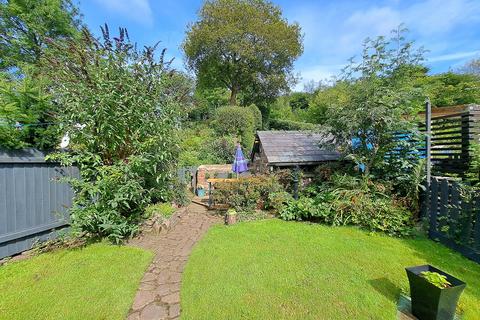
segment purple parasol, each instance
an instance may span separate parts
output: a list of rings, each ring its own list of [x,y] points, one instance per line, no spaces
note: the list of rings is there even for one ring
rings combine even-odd
[[[234,162],[232,166],[232,171],[236,173],[237,175],[248,170],[247,164],[247,160],[244,157],[240,144],[238,144],[236,150]]]

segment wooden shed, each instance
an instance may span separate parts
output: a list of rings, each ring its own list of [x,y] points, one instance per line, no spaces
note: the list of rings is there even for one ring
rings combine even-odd
[[[252,151],[250,167],[254,173],[264,173],[278,169],[285,169],[299,167],[305,171],[309,171],[314,168],[323,163],[340,160],[340,153],[336,151],[334,147],[330,148],[325,145],[328,140],[326,136],[322,134],[305,131],[258,131]]]

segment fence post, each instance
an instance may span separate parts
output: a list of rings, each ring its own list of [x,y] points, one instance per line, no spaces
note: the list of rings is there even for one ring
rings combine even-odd
[[[297,200],[298,200],[299,175],[299,168],[297,165],[294,170],[293,185],[294,183],[294,199]]]
[[[431,104],[429,99],[427,99],[425,105],[426,111],[425,109],[426,123],[426,175],[427,185],[427,189],[428,191],[431,183],[431,116],[432,118],[431,111]]]
[[[208,190],[209,195],[208,204],[209,208],[211,208],[213,204],[212,193],[212,182],[210,181],[208,182],[209,186],[209,192]]]
[[[438,182],[435,178],[431,181],[430,192],[430,196],[431,202],[429,205],[429,234],[431,238],[434,238],[434,234],[435,234],[437,230],[437,226],[438,194]]]

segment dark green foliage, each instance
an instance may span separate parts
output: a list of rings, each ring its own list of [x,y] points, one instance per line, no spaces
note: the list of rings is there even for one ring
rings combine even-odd
[[[39,65],[43,55],[51,49],[51,41],[63,41],[77,37],[81,26],[77,7],[69,0],[9,0],[0,2],[0,133],[0,147],[12,149],[31,147],[44,150],[53,149],[60,141],[58,124],[55,117],[57,107],[43,89],[50,83],[48,77],[40,71]]]
[[[303,122],[289,120],[281,119],[270,119],[269,124],[270,129],[275,130],[301,130],[299,131],[306,130],[313,130],[317,128],[315,124]]]
[[[480,103],[480,79],[478,75],[468,74],[459,74],[451,72],[429,76],[426,75],[416,81],[416,85],[424,89],[425,95],[429,97],[433,107],[452,106],[474,103]],[[421,101],[418,102],[421,106]],[[423,112],[423,109],[418,110]]]
[[[8,149],[16,149],[32,147],[43,150],[48,150],[53,148],[60,143],[59,129],[55,122],[52,106],[53,106],[49,96],[38,86],[31,80],[27,79],[20,80],[0,79],[0,147]]]
[[[396,148],[398,143],[394,135],[399,132],[411,132],[415,125],[408,116],[414,112],[414,107],[410,102],[420,94],[411,87],[412,77],[417,71],[416,66],[420,64],[423,58],[423,50],[413,50],[411,42],[406,42],[400,29],[390,41],[381,36],[374,40],[368,39],[364,42],[362,60],[357,63],[353,62],[344,70],[344,78],[347,84],[348,98],[343,106],[329,108],[325,122],[332,137],[335,142],[349,159],[364,166],[365,175],[369,176],[374,168],[381,167],[387,154]]]
[[[9,0],[0,2],[0,33],[2,36],[0,40],[0,70],[4,71],[13,68],[18,68],[25,72],[35,72],[31,67],[35,68],[43,54],[49,47],[48,41],[52,39],[58,41],[73,38],[79,34],[80,24],[78,10],[71,0]]]
[[[198,86],[194,96],[195,103],[193,108],[189,112],[189,118],[196,121],[201,120],[206,120],[213,116],[215,112],[215,110],[219,108],[228,104],[229,100],[229,94],[227,89],[223,88],[201,89]]]
[[[381,231],[390,235],[401,236],[410,235],[413,226],[412,215],[401,203],[400,199],[396,199],[389,186],[359,178],[347,175],[333,174],[330,181],[309,188],[309,193],[297,200],[290,200],[280,213],[281,217],[286,220],[311,220],[335,226],[344,225],[357,225],[372,231]]]
[[[240,178],[232,181],[216,183],[215,186],[214,196],[215,202],[222,204],[227,204],[239,212],[251,212],[257,209],[275,209],[281,207],[281,203],[285,202],[285,197],[283,194],[283,188],[280,184],[275,176],[254,176],[256,177]]]
[[[301,92],[295,92],[290,95],[290,99],[289,104],[292,109],[292,110],[303,109],[308,109],[309,105],[309,102],[310,94]]]
[[[255,123],[254,128],[256,130],[261,130],[263,127],[262,114],[259,108],[254,104],[251,104],[247,107],[253,115]]]
[[[253,144],[255,129],[255,116],[249,108],[234,106],[220,107],[216,112],[212,122],[212,125],[216,133],[221,136],[233,136],[238,138],[245,149],[250,150]]]
[[[81,41],[70,42],[66,45],[57,42],[58,51],[47,56],[46,65],[53,80],[51,87],[53,97],[62,107],[58,116],[64,131],[70,133],[71,141],[68,152],[55,154],[51,157],[67,166],[75,164],[80,170],[81,179],[71,181],[76,192],[72,209],[72,219],[75,227],[94,236],[106,237],[115,242],[135,234],[147,203],[171,200],[173,182],[178,151],[176,131],[178,124],[181,98],[178,79],[163,60],[164,52],[156,60],[154,48],[147,48],[140,52],[129,42],[127,32],[121,28],[119,37],[112,39],[106,26],[103,30],[103,42],[98,41],[86,31]]]
[[[220,136],[216,135],[213,129],[198,123],[190,128],[186,128],[181,131],[180,135],[181,139],[180,144],[179,167],[198,166],[204,164],[220,164],[231,163],[233,160],[236,144],[236,138],[228,135]]]

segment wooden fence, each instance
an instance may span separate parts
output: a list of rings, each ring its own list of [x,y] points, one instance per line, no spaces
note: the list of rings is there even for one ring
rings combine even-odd
[[[452,179],[441,177],[432,177],[430,186],[428,196],[425,200],[428,202],[429,222],[429,237],[461,253],[470,259],[480,263],[480,194],[476,194],[472,196],[468,196],[462,193],[460,184]]]
[[[460,111],[439,116],[432,115],[431,120],[431,124],[430,145],[425,146],[420,150],[425,151],[427,147],[430,147],[432,169],[432,173],[439,176],[454,175],[462,176],[468,167],[469,161],[469,148],[473,140],[478,139],[480,132],[480,106],[476,105],[467,105]],[[421,131],[425,131],[425,123],[420,126]]]
[[[55,163],[46,162],[44,153],[32,150],[10,153],[0,151],[0,259],[30,249],[37,240],[45,240],[56,236],[58,230],[68,225],[67,207],[71,206],[73,193],[71,189],[67,184],[58,182],[59,178],[68,175],[78,175],[78,169],[62,167]]]

